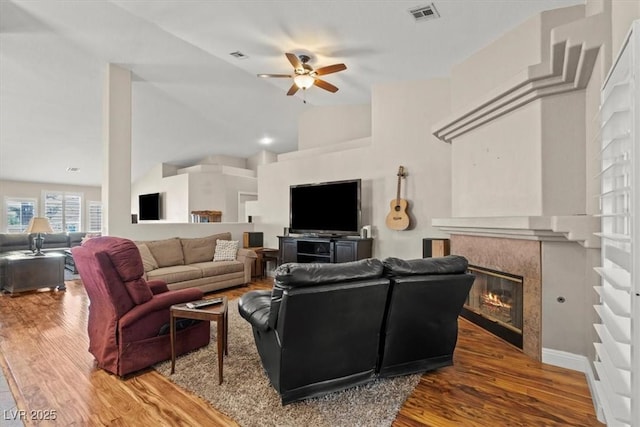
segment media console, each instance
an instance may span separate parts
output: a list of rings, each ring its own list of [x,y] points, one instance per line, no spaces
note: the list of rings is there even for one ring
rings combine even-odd
[[[328,263],[338,263],[354,261],[372,257],[372,249],[373,239],[369,238],[333,237],[306,237],[278,236],[279,242],[279,259],[280,263],[296,262],[303,263],[315,262]]]

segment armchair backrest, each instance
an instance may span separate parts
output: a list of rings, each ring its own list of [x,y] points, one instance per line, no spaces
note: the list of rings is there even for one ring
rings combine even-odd
[[[334,264],[318,263],[288,263],[280,266],[275,270],[274,285],[272,290],[271,305],[269,316],[269,328],[276,329],[283,294],[288,290],[290,295],[293,289],[315,287],[319,285],[336,284],[340,285],[346,282],[353,282],[381,278],[384,270],[383,264],[378,260],[373,258],[352,262]]]
[[[330,380],[358,376],[369,378],[374,377],[377,360],[377,352],[380,342],[380,333],[390,280],[382,277],[383,266],[379,260],[367,260],[332,265],[322,264],[284,264],[276,270],[269,322],[273,324],[281,346],[280,359],[280,372],[275,380],[277,388],[286,396],[293,397],[301,387],[323,384],[330,388]]]
[[[381,375],[395,375],[426,371],[451,364],[454,350],[457,342],[458,326],[458,317],[474,280],[474,276],[466,272],[468,264],[464,257],[451,255],[446,257],[421,259],[407,261],[389,257],[383,261],[386,274],[391,280],[391,289],[385,324],[383,349],[380,370]]]
[[[92,303],[94,298],[102,304],[108,304],[113,307],[115,316],[119,318],[136,305],[144,303],[152,298],[152,292],[143,277],[144,271],[140,254],[135,244],[130,240],[117,237],[105,236],[89,239],[82,245],[71,249],[75,263]]]

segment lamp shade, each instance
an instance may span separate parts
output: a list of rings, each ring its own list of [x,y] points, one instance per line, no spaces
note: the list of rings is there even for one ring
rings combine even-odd
[[[294,82],[299,88],[303,89],[307,89],[313,85],[315,81],[315,79],[311,76],[307,74],[299,74],[301,75],[296,75],[294,78]]]
[[[53,231],[49,222],[48,218],[44,217],[32,217],[30,221],[26,230],[26,233],[52,233]]]

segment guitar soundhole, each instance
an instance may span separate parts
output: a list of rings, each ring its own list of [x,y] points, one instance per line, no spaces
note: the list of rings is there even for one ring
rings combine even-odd
[[[400,211],[401,209],[400,205],[396,205],[394,209],[396,212]]]

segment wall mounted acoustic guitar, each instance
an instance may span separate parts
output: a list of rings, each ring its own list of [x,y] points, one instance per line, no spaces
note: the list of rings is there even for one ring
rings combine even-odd
[[[406,174],[403,166],[400,165],[397,176],[397,197],[390,202],[390,211],[386,218],[386,223],[387,227],[393,230],[406,230],[410,224],[410,219],[407,213],[408,202],[400,197],[401,193],[401,183]]]

